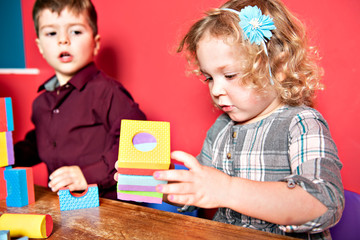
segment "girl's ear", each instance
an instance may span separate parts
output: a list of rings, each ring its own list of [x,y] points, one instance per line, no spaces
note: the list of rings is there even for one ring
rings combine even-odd
[[[94,47],[94,51],[93,53],[95,57],[98,53],[100,49],[100,35],[96,35],[94,38],[95,45]]]

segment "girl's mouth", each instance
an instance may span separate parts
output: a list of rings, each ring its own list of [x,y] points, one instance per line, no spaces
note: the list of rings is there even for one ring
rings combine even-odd
[[[223,110],[221,111],[228,112],[234,109],[234,106],[232,105],[220,105],[220,108]]]

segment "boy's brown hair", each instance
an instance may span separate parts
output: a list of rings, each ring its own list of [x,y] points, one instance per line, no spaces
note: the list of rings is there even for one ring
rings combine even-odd
[[[92,29],[94,37],[98,34],[97,19],[97,14],[94,6],[90,0],[37,0],[34,5],[32,14],[36,33],[39,38],[39,15],[42,10],[48,9],[52,12],[61,13],[61,11],[67,8],[76,14],[81,14],[84,10],[87,15],[88,20],[89,24]]]

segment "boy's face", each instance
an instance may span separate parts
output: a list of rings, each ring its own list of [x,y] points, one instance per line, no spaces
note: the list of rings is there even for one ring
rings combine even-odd
[[[54,68],[57,77],[61,85],[67,83],[74,74],[89,63],[93,61],[94,57],[98,52],[100,45],[100,36],[98,35],[94,37],[93,32],[87,20],[87,17],[85,13],[76,15],[67,8],[65,8],[58,16],[58,14],[47,9],[43,10],[39,15],[39,36],[36,40],[40,53],[41,53],[50,66]]]

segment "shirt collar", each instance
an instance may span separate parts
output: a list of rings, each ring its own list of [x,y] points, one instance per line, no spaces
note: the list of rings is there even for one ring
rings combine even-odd
[[[94,62],[91,62],[83,68],[78,71],[68,82],[68,84],[70,84],[79,90],[83,88],[87,82],[91,80],[94,75],[99,71],[96,66]],[[60,86],[58,80],[55,74],[38,88],[38,92],[43,91],[41,90],[53,91],[58,87]]]

